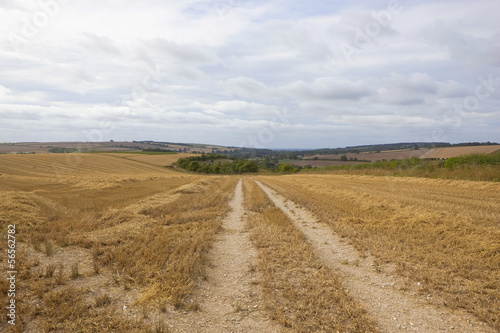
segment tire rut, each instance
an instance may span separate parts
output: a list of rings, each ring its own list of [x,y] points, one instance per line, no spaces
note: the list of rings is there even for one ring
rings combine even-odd
[[[292,202],[260,182],[256,181],[278,208],[282,210],[305,235],[319,255],[320,259],[332,269],[340,273],[343,278],[344,285],[350,294],[376,319],[381,330],[385,332],[415,331],[422,332],[493,332],[495,331],[469,314],[440,307],[431,306],[419,297],[398,290],[394,287],[399,282],[397,277],[387,275],[383,273],[377,272],[373,256],[362,257],[357,250],[331,231],[329,226],[315,218],[312,213]]]
[[[230,202],[231,210],[222,223],[223,228],[208,255],[209,265],[206,269],[206,280],[202,281],[194,296],[200,303],[200,312],[186,313],[189,319],[182,323],[177,323],[175,331],[188,332],[278,332],[282,330],[270,320],[264,308],[262,301],[262,294],[257,283],[259,277],[258,273],[250,268],[256,266],[257,258],[257,251],[252,244],[245,226],[246,218],[243,202],[242,180],[240,179],[236,186],[233,198]]]

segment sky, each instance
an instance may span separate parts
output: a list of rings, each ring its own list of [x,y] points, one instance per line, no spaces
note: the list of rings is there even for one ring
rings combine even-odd
[[[463,1],[459,0],[358,0],[354,1],[288,0],[247,1],[241,0],[107,0],[0,0],[0,142],[109,141],[151,140],[262,148],[318,148],[401,142],[437,141],[441,142],[500,141],[500,2],[496,0]]]

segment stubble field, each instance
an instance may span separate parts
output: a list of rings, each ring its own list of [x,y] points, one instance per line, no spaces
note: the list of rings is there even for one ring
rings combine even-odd
[[[23,332],[253,332],[257,326],[263,332],[365,332],[434,331],[493,332],[500,329],[500,208],[500,185],[496,183],[347,175],[233,176],[203,176],[176,172],[165,167],[169,162],[157,156],[132,157],[119,154],[67,154],[63,155],[0,155],[0,218],[2,235],[7,235],[7,225],[16,224],[16,326],[8,325],[6,313],[1,315],[0,330]],[[7,272],[7,240],[2,236],[0,270]],[[7,280],[0,281],[2,309],[9,300]]]
[[[385,160],[389,161],[395,159],[409,159],[415,157],[425,159],[423,158],[446,159],[452,157],[476,153],[481,154],[491,154],[500,151],[500,145],[488,145],[486,146],[470,146],[456,147],[430,148],[422,148],[418,150],[404,149],[406,150],[393,150],[377,152],[363,152],[358,154],[352,153],[345,154],[347,158],[356,158],[359,160],[367,160],[372,162]],[[315,155],[306,157],[305,160],[311,160],[315,157],[322,159],[339,159],[342,154],[336,155]],[[327,164],[331,166],[336,164]]]

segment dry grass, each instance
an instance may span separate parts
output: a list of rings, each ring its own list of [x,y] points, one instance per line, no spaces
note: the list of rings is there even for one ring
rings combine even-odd
[[[85,300],[82,295],[88,294],[90,290],[80,290],[69,286],[61,289],[49,291],[43,294],[41,305],[31,308],[31,312],[25,318],[29,318],[30,323],[26,323],[25,328],[33,331],[40,332],[61,331],[68,332],[72,331],[85,332],[107,332],[148,331],[143,322],[124,318],[118,313],[115,307],[111,304],[111,300],[105,295],[97,295],[94,302]]]
[[[415,283],[420,282],[420,292],[426,294],[450,307],[466,309],[496,329],[500,329],[500,250],[500,210],[498,204],[500,200],[500,186],[494,183],[406,178],[326,175],[296,175],[280,177],[263,177],[259,179],[287,197],[311,210],[321,219],[329,223],[335,231],[344,237],[348,237],[360,251],[368,250],[383,263],[395,263],[398,268],[397,272]]]
[[[244,205],[245,209],[251,212],[261,212],[269,208],[273,208],[275,206],[269,198],[261,188],[252,180],[248,178],[243,178],[243,189],[245,198]]]
[[[183,175],[149,164],[103,155],[5,155],[0,157],[0,231],[4,235],[8,224],[16,223],[17,227],[18,312],[17,332],[73,331],[90,332],[166,331],[166,326],[151,315],[161,299],[164,303],[163,307],[184,306],[183,298],[189,294],[205,260],[204,255],[228,208],[228,202],[236,181],[229,177],[206,177]],[[6,271],[6,242],[0,242],[0,270]],[[0,304],[6,304],[7,281],[0,280]],[[7,329],[6,317],[0,318],[0,331]]]
[[[244,184],[246,199],[246,207],[254,212],[249,217],[248,223],[251,230],[251,237],[259,252],[259,266],[263,275],[264,300],[272,317],[284,326],[287,331],[302,332],[377,332],[374,323],[360,306],[356,304],[344,290],[340,277],[326,267],[317,259],[312,248],[303,235],[292,223],[280,209],[274,207],[262,190],[252,181],[245,179]]]
[[[439,159],[447,158],[475,153],[486,154],[491,154],[495,152],[500,151],[500,145],[492,145],[490,146],[479,146],[457,147],[452,147],[438,148],[434,150],[426,157],[431,158],[441,158]]]
[[[144,161],[136,161],[110,155],[67,154],[63,155],[0,155],[0,231],[4,236],[8,224],[17,224],[18,316],[17,332],[74,331],[89,332],[168,331],[161,315],[176,308],[195,311],[198,303],[185,302],[186,296],[192,293],[195,280],[204,276],[205,255],[228,209],[228,203],[237,181],[236,177],[214,177],[180,174]],[[361,250],[370,250],[382,263],[395,263],[399,273],[414,282],[420,282],[420,291],[452,307],[465,308],[495,328],[500,329],[499,309],[500,305],[500,209],[500,186],[494,183],[358,176],[318,175],[304,175],[259,177],[263,182],[308,208]],[[276,209],[255,182],[246,179],[244,183],[247,199],[245,205],[251,212],[249,219],[253,240],[258,247],[267,304],[274,317],[289,328],[298,331],[328,331],[338,327],[339,331],[373,331],[371,321],[343,290],[340,279],[320,264],[308,242],[281,211]],[[6,271],[6,242],[0,242],[0,271]],[[7,280],[0,278],[0,304],[6,305]],[[6,317],[0,316],[0,331],[7,330]]]
[[[8,155],[0,156],[0,194],[3,200],[0,204],[0,211],[7,212],[6,219],[18,221],[21,236],[29,237],[33,245],[41,242],[43,250],[47,250],[44,245],[54,242],[61,246],[80,245],[82,233],[108,228],[131,220],[135,212],[124,209],[144,200],[143,206],[154,204],[155,195],[159,196],[156,201],[164,200],[165,196],[180,186],[202,178],[197,176],[183,175],[146,164],[102,155],[66,154],[69,156],[53,155]]]
[[[201,186],[194,186],[190,189],[186,188],[180,190],[181,196],[174,202],[141,211],[144,215],[153,217],[154,222],[146,224],[141,230],[131,234],[120,244],[103,253],[103,257],[110,256],[111,260],[108,265],[116,263],[115,269],[128,277],[135,286],[141,286],[145,288],[140,302],[162,298],[170,300],[176,307],[184,307],[184,298],[191,293],[196,277],[200,275],[202,266],[205,260],[205,254],[212,242],[213,237],[220,227],[222,219],[227,212],[230,198],[236,182],[235,178],[221,177],[208,180]]]
[[[357,158],[358,160],[379,161],[384,160],[384,159],[389,161],[393,159],[408,159],[414,157],[425,158],[433,151],[430,149],[425,149],[413,150],[408,149],[404,150],[396,150],[376,152],[363,152],[358,154],[354,153],[340,154],[334,155],[336,154],[315,155],[307,157],[306,161],[312,160],[314,157],[318,157],[320,159],[340,159],[341,155],[346,155],[347,158]],[[341,165],[346,162],[339,162],[339,164],[325,164],[328,165]]]
[[[174,154],[161,154],[157,155],[135,154],[124,154],[126,153],[115,154],[109,153],[108,155],[146,163],[164,167],[170,166],[174,163],[180,158],[195,156],[199,156],[199,154],[182,153]]]

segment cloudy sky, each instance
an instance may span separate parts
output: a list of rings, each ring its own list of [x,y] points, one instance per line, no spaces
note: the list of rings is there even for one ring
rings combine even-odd
[[[463,1],[459,0],[358,0],[276,0],[260,1],[228,0],[106,0],[0,0],[0,142],[37,141],[73,141],[146,140],[206,143],[253,147],[284,148],[336,147],[349,145],[417,141],[500,141],[500,2],[496,0]]]

